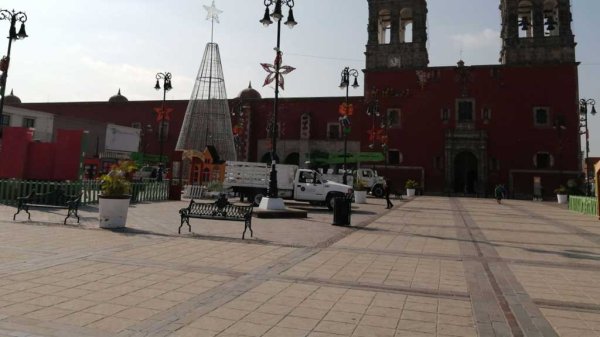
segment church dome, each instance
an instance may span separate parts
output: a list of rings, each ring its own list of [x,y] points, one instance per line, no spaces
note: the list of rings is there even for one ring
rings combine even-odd
[[[22,103],[19,97],[15,96],[12,89],[10,95],[6,95],[4,99],[4,103],[7,105],[18,105]]]
[[[241,99],[260,99],[262,98],[259,92],[252,88],[251,83],[250,81],[248,88],[245,89],[240,92],[238,96]]]
[[[119,103],[128,102],[128,99],[124,96],[121,93],[120,89],[119,89],[117,94],[111,97],[110,97],[108,101],[112,103]]]

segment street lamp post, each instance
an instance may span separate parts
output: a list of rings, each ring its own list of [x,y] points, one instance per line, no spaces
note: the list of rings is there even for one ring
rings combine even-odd
[[[580,123],[580,134],[585,135],[585,165],[586,187],[586,196],[590,196],[591,192],[590,185],[590,179],[589,156],[590,147],[589,144],[589,139],[588,116],[588,105],[591,105],[591,114],[594,115],[597,113],[595,107],[595,103],[596,103],[594,99],[580,99],[579,103]]]
[[[0,60],[0,71],[2,71],[2,75],[0,75],[0,117],[3,111],[4,102],[6,86],[7,76],[10,60],[12,41],[22,39],[28,37],[25,30],[25,23],[27,20],[27,15],[23,12],[18,12],[1,9],[0,12],[0,20],[10,20],[10,24],[8,40],[8,48],[7,55]],[[16,30],[16,25],[17,21],[22,22],[18,33]]]
[[[157,111],[158,115],[157,119],[159,122],[158,126],[159,144],[159,161],[162,165],[163,161],[163,150],[165,138],[164,136],[165,132],[164,127],[164,123],[165,119],[169,120],[168,112],[165,110],[166,92],[172,89],[171,80],[172,76],[170,72],[160,72],[156,74],[156,83],[154,88],[157,90],[161,90],[160,80],[163,80],[163,87],[162,85],[163,93],[162,105],[159,112]]]
[[[276,60],[274,65],[275,85],[274,105],[270,128],[271,136],[271,163],[270,179],[268,191],[269,198],[278,198],[276,161],[277,120],[278,108],[278,100],[280,83],[281,57],[280,45],[281,29],[281,21],[283,17],[282,10],[282,5],[285,4],[289,9],[287,21],[283,23],[292,29],[297,23],[294,18],[293,14],[294,0],[264,0],[265,10],[263,18],[259,21],[266,27],[273,23],[272,18],[277,22],[277,37],[275,50],[277,54]],[[272,13],[270,13],[270,5],[275,5]]]
[[[352,85],[353,88],[359,88],[358,79],[359,72],[355,69],[350,69],[349,67],[345,67],[341,73],[341,77],[340,88],[345,90],[345,102],[343,105],[343,109],[339,109],[342,115],[339,119],[342,129],[344,136],[344,159],[343,168],[344,172],[343,177],[343,184],[347,184],[347,139],[350,132],[350,121],[348,117],[352,115],[352,107],[348,104],[349,96],[350,77],[354,77],[354,81]]]

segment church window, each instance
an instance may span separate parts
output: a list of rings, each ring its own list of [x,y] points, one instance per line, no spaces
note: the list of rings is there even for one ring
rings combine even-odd
[[[553,166],[552,160],[552,156],[547,152],[538,152],[534,157],[534,166],[538,169],[545,169],[549,168]]]
[[[545,107],[537,107],[535,108],[534,109],[534,122],[535,126],[549,126],[549,109]]]
[[[378,40],[379,44],[389,44],[391,40],[391,14],[389,10],[383,10],[379,12],[378,27]]]
[[[474,119],[473,113],[474,103],[472,100],[457,100],[457,114],[458,122],[461,123],[468,122],[472,122]]]
[[[484,107],[482,110],[482,119],[485,124],[489,123],[489,122],[491,119],[492,112],[490,107]]]
[[[169,122],[167,121],[161,121],[163,122],[159,123],[159,133],[158,135],[159,139],[166,140],[167,136],[168,138],[169,130]]]
[[[409,8],[405,8],[400,11],[400,31],[399,38],[401,43],[413,43],[413,19],[412,10]]]
[[[518,7],[518,16],[519,38],[529,38],[533,37],[533,7],[531,1],[520,1]]]
[[[388,123],[389,121],[388,127],[397,127],[397,128],[401,126],[401,113],[400,109],[389,109],[388,112]]]
[[[447,123],[450,119],[450,109],[448,108],[442,108],[441,113],[441,120],[445,123]]]
[[[442,156],[436,156],[435,158],[434,156],[433,166],[434,164],[434,169],[443,169],[444,167],[444,157]]]
[[[555,0],[546,0],[544,3],[544,36],[558,36],[559,34],[558,6]]]
[[[341,127],[339,123],[328,123],[327,126],[327,139],[333,139],[331,140],[340,139],[341,137]]]
[[[30,128],[34,128],[35,126],[35,119],[33,118],[28,118],[24,117],[22,121],[22,126],[25,127]]]
[[[402,161],[402,153],[399,152],[401,151],[395,150],[389,150],[388,153],[388,163],[392,165],[399,165]]]
[[[2,126],[9,126],[10,124],[10,115],[3,114],[1,115],[0,124]]]

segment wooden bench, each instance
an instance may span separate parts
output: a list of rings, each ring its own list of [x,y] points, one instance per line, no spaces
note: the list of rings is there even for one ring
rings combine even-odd
[[[78,209],[80,204],[82,193],[75,195],[67,195],[62,189],[57,189],[47,193],[38,193],[33,191],[27,196],[17,198],[17,211],[12,218],[14,222],[16,220],[16,216],[23,209],[28,215],[28,220],[31,220],[31,215],[28,210],[31,208],[68,209],[67,216],[64,221],[64,224],[66,224],[67,219],[73,215],[77,218],[77,223],[79,223],[80,219],[78,215]]]
[[[245,221],[245,227],[241,238],[244,239],[247,228],[250,230],[251,238],[253,235],[251,224],[253,206],[240,206],[229,203],[225,196],[221,196],[215,203],[199,203],[192,200],[187,208],[182,208],[179,212],[181,216],[181,223],[177,232],[181,233],[181,228],[186,223],[191,233],[191,227],[189,221],[190,218],[195,218],[219,220],[240,221]]]

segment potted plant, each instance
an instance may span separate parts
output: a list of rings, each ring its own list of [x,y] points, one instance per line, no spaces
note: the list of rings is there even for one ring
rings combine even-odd
[[[357,178],[353,180],[354,198],[355,203],[360,204],[364,204],[366,203],[367,195],[367,188],[366,183],[361,180],[360,178]]]
[[[411,197],[415,195],[416,187],[417,189],[419,185],[417,181],[410,179],[405,182],[405,186],[407,194],[407,197]]]
[[[111,169],[109,173],[104,175],[99,178],[101,182],[101,193],[99,197],[99,226],[102,228],[117,228],[124,227],[126,223],[128,209],[131,197],[131,180],[136,167],[135,163],[131,161],[121,161],[118,165],[114,165]]]
[[[567,203],[568,198],[568,194],[567,189],[564,185],[560,185],[559,187],[554,190],[554,191],[557,196],[557,201],[559,204],[563,204]]]

